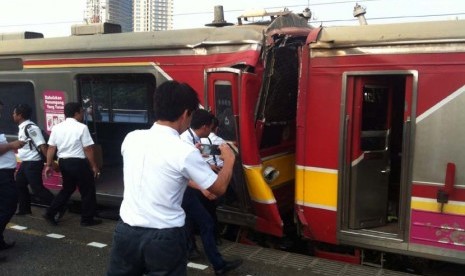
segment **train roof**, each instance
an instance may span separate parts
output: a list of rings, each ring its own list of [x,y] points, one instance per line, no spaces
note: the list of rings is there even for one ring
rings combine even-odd
[[[263,43],[265,26],[255,25],[244,25],[242,26],[234,26],[219,28],[203,28],[148,32],[137,32],[109,34],[101,34],[81,36],[76,36],[49,38],[25,39],[0,41],[0,55],[16,55],[29,54],[78,52],[103,51],[158,49],[193,49],[197,47],[212,45],[230,45],[259,44]]]
[[[251,45],[259,45],[272,42],[265,40],[266,36],[271,36],[284,33],[290,35],[306,36],[312,28],[308,24],[306,19],[290,12],[286,12],[272,21],[265,24],[254,24],[230,26],[219,28],[200,28],[147,32],[137,32],[102,34],[86,35],[52,38],[2,40],[2,35],[0,35],[0,55],[12,55],[45,54],[113,51],[124,50],[166,50],[193,49],[201,47],[224,45],[236,46]],[[229,49],[234,51],[234,47]]]
[[[372,45],[404,44],[427,43],[435,43],[459,41],[465,41],[465,20],[453,20],[449,21],[437,21],[408,23],[380,24],[352,26],[326,27],[321,28],[318,38],[315,42],[310,41],[312,48],[339,48],[355,46]]]

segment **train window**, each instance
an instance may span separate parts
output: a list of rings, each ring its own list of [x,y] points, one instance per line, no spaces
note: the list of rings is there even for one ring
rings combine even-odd
[[[387,127],[388,99],[388,90],[384,87],[373,87],[365,86],[363,91],[362,120],[362,131],[366,131],[385,130]]]
[[[236,139],[236,124],[233,112],[232,87],[230,83],[220,82],[215,83],[215,99],[216,115],[219,122],[218,131],[217,135],[226,140],[235,141]]]
[[[86,111],[86,120],[90,121],[103,122],[134,123],[149,123],[150,119],[149,112],[151,108],[151,98],[155,85],[155,80],[153,76],[149,74],[100,74],[98,75],[80,75],[78,78],[80,92],[83,104]]]
[[[298,88],[297,84],[299,64],[299,58],[297,44],[284,47],[277,46],[267,51],[267,64],[271,64],[267,68],[260,93],[260,97],[256,112],[257,125],[261,130],[260,148],[263,155],[267,154],[273,154],[284,149],[287,150],[294,145],[295,138],[294,134],[295,130],[295,121],[297,109],[297,96]]]
[[[36,110],[36,106],[34,96],[34,87],[32,83],[28,82],[0,82],[0,99],[4,105],[2,113],[3,118],[0,122],[0,128],[4,134],[17,134],[18,128],[11,118],[13,111],[14,106],[21,103],[23,104],[27,104],[32,107],[32,112],[31,119],[37,123]]]
[[[387,118],[388,116],[388,92],[386,87],[365,86],[363,90],[362,111],[362,122],[361,143],[361,151],[368,151],[385,150],[388,132],[387,130],[388,126]]]

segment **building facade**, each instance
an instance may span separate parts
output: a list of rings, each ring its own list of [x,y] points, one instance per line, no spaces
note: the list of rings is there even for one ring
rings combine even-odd
[[[85,15],[85,21],[89,23],[103,23],[105,22],[119,24],[123,32],[129,32],[133,31],[133,0],[87,0]]]
[[[133,0],[133,28],[134,32],[155,31],[164,30],[168,30],[173,29],[173,0]]]

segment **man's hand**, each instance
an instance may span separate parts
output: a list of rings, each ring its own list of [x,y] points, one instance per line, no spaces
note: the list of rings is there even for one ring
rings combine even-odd
[[[100,171],[97,166],[93,166],[92,169],[92,170],[94,174],[94,178],[98,178],[100,175]]]
[[[216,173],[218,173],[221,169],[221,167],[214,165],[210,164],[211,169]]]
[[[235,155],[233,151],[230,147],[230,146],[225,143],[219,146],[219,148],[221,152],[220,158],[226,162],[229,162],[234,163],[235,159]]]
[[[9,143],[9,147],[10,146],[12,150],[16,150],[23,147],[27,142],[26,141],[16,140],[17,141],[13,141]]]
[[[210,200],[216,200],[217,198],[217,196],[216,195],[212,193],[207,190],[202,189],[200,190],[204,196]]]
[[[44,175],[45,173],[45,178],[47,178],[51,177],[53,169],[52,166],[46,165],[45,168]]]

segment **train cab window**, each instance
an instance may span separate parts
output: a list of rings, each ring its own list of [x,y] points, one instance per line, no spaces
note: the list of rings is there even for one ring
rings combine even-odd
[[[32,112],[31,119],[35,122],[37,122],[36,109],[36,105],[34,97],[34,85],[30,82],[0,82],[0,98],[4,105],[1,116],[4,118],[0,122],[0,128],[4,134],[12,134],[16,135],[18,131],[18,128],[11,118],[13,111],[14,106],[17,104],[27,104],[32,107]]]
[[[221,137],[225,140],[232,141],[237,141],[236,132],[236,124],[233,112],[233,108],[232,89],[231,84],[223,82],[215,84],[215,99],[216,115],[219,121],[218,131],[217,135]]]
[[[102,74],[98,75],[82,75],[78,77],[82,101],[86,112],[86,120],[98,122],[131,123],[139,123],[146,124],[150,122],[149,110],[151,109],[151,98],[155,84],[155,80],[152,75],[144,74]]]
[[[370,151],[383,150],[386,148],[387,136],[389,134],[387,118],[388,118],[388,90],[384,87],[377,87],[365,86],[363,91],[362,110],[361,143],[361,151]]]
[[[262,155],[270,155],[282,151],[286,151],[293,148],[295,143],[295,121],[297,110],[298,75],[299,61],[297,44],[286,47],[275,47],[269,50],[267,54],[267,64],[271,64],[267,68],[260,93],[260,97],[256,112],[256,126],[258,130],[260,139],[260,148]]]

